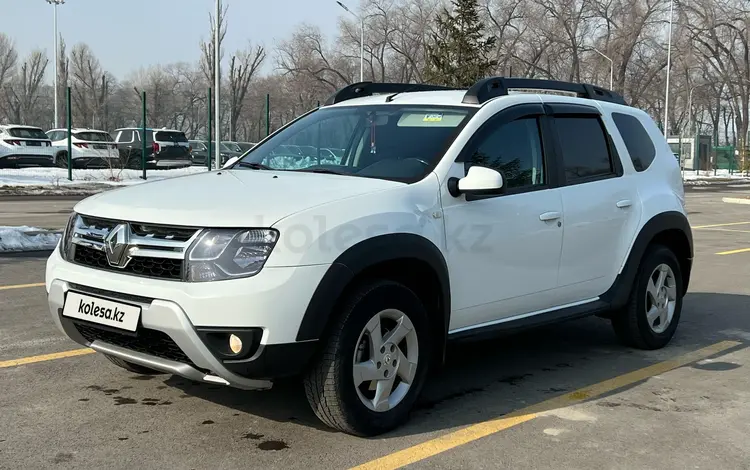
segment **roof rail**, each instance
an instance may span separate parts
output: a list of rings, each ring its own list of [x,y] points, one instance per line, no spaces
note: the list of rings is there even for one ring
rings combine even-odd
[[[543,94],[557,91],[553,94],[561,94],[626,105],[622,96],[608,89],[588,84],[548,80],[519,78],[497,77],[490,77],[481,80],[474,84],[467,92],[461,102],[468,104],[481,104],[495,97],[508,95],[514,92],[539,93]]]
[[[380,94],[386,94],[425,91],[457,90],[457,88],[435,85],[411,83],[387,83],[359,82],[347,86],[338,90],[325,101],[324,105],[330,105],[351,99]]]

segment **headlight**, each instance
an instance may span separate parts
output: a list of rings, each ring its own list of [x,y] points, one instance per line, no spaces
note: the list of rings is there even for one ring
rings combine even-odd
[[[60,253],[63,259],[68,260],[68,255],[70,252],[70,248],[72,241],[72,236],[74,229],[75,225],[78,220],[78,216],[74,211],[70,216],[62,234],[59,246]]]
[[[247,230],[225,229],[210,229],[202,233],[189,249],[187,256],[186,280],[192,282],[201,282],[240,278],[255,275],[261,270],[272,250],[278,238],[278,232],[270,229],[253,229]]]

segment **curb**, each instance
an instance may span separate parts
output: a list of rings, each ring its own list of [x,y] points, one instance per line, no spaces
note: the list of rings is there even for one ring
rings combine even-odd
[[[722,200],[723,202],[728,203],[739,204],[750,205],[750,199],[746,198],[739,198],[723,197]]]

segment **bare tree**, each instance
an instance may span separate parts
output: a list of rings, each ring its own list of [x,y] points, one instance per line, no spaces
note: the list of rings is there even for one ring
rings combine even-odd
[[[214,40],[216,33],[217,23],[214,17],[213,13],[209,13],[210,28],[211,34],[209,40],[200,42],[201,56],[201,69],[207,81],[211,84],[215,84],[215,49]],[[226,17],[229,5],[225,4],[221,11],[218,19],[219,37],[219,47],[220,53],[219,60],[221,61],[224,56],[222,45],[227,31]]]
[[[114,77],[102,69],[100,63],[89,46],[83,42],[74,46],[71,53],[70,71],[72,76],[72,96],[75,113],[74,120],[78,125],[96,127],[107,127],[106,120],[108,112],[106,104],[112,93],[112,89],[115,84]]]
[[[66,99],[66,94],[69,83],[69,67],[70,61],[67,55],[66,44],[61,34],[59,44],[58,57],[56,58],[58,65],[57,69],[58,103],[58,111],[57,122],[67,124]]]
[[[5,87],[5,94],[6,108],[11,121],[20,124],[32,124],[36,117],[35,109],[38,105],[44,77],[49,60],[43,51],[36,50],[31,52],[20,68],[10,84]]]
[[[266,57],[265,49],[260,45],[253,47],[250,43],[247,48],[236,53],[230,59],[229,79],[230,101],[230,106],[231,114],[229,126],[231,140],[236,140],[236,125],[242,114],[246,96],[250,85],[264,61]]]
[[[0,89],[2,89],[7,81],[15,74],[17,65],[18,55],[13,42],[5,33],[0,33]]]

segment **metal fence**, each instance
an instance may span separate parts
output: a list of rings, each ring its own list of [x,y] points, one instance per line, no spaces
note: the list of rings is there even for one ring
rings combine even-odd
[[[306,110],[279,112],[274,116],[271,109],[272,99],[270,95],[261,96],[243,118],[241,130],[237,121],[231,114],[232,106],[222,104],[221,126],[223,138],[217,146],[212,90],[208,88],[202,96],[192,96],[189,109],[168,105],[169,97],[136,90],[137,95],[131,94],[114,109],[105,108],[92,115],[83,113],[80,108],[81,97],[73,97],[69,87],[64,96],[65,104],[59,120],[63,125],[48,129],[31,125],[0,126],[0,185],[27,185],[57,183],[61,184],[102,182],[113,183],[169,177],[208,170],[222,165],[231,158],[241,155],[274,130]],[[231,140],[230,135],[246,137]],[[119,124],[102,124],[113,121]]]

